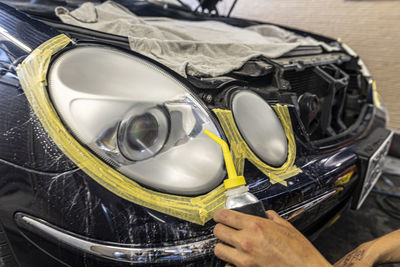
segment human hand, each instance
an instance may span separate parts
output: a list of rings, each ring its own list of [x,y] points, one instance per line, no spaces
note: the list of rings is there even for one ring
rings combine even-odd
[[[266,212],[268,219],[249,215],[226,209],[221,209],[214,212],[214,220],[218,223],[214,229],[214,235],[225,243],[218,243],[213,251],[217,257],[238,267],[261,266],[331,266],[329,263],[309,241],[295,228],[290,223],[283,219],[275,212],[271,210]]]

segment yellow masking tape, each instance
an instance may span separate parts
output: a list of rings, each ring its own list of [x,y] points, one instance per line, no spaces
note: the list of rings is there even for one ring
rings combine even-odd
[[[287,106],[283,106],[278,104],[273,107],[279,118],[280,119],[286,135],[288,143],[288,156],[286,162],[281,167],[277,168],[268,165],[258,158],[249,147],[242,137],[235,123],[232,112],[230,110],[218,109],[213,110],[217,117],[223,129],[230,144],[232,156],[237,173],[239,176],[243,175],[245,159],[249,160],[254,165],[261,171],[270,178],[271,184],[279,183],[287,187],[287,183],[285,180],[302,172],[299,168],[294,165],[296,154],[296,146],[289,112]]]
[[[378,92],[377,89],[376,82],[374,81],[372,82],[373,96],[373,101],[376,107],[380,108],[381,110],[382,108],[381,97]]]
[[[219,186],[207,194],[195,197],[185,197],[157,192],[143,187],[109,166],[80,144],[67,130],[60,119],[51,102],[46,89],[47,84],[46,77],[51,57],[56,53],[66,47],[71,41],[66,35],[61,34],[45,42],[32,52],[17,68],[17,73],[22,87],[31,106],[41,123],[57,146],[80,168],[93,179],[101,185],[118,196],[139,205],[185,220],[202,225],[211,219],[214,211],[224,207],[225,197],[223,185]],[[239,175],[243,175],[244,158],[248,159],[263,172],[270,177],[272,183],[279,182],[286,185],[284,180],[302,171],[294,166],[295,154],[295,146],[290,117],[287,107],[278,105],[274,107],[281,121],[287,135],[289,146],[289,155],[286,163],[281,168],[274,168],[265,164],[254,155],[239,134],[230,111],[214,110],[220,121],[231,144],[231,149],[233,153],[235,166]]]
[[[335,181],[335,185],[338,186],[336,185],[341,185],[345,184],[349,182],[351,177],[353,176],[354,172],[354,170],[340,177]]]
[[[157,192],[143,187],[110,167],[80,144],[68,131],[63,124],[57,114],[49,98],[46,87],[46,76],[52,55],[66,47],[72,41],[65,35],[61,34],[51,39],[44,43],[32,52],[17,68],[17,73],[26,96],[37,116],[48,133],[55,143],[73,162],[93,179],[113,193],[127,200],[142,206],[176,217],[195,223],[203,225],[212,218],[213,212],[218,209],[224,207],[225,197],[223,185],[221,185],[207,194],[196,197],[185,197]]]

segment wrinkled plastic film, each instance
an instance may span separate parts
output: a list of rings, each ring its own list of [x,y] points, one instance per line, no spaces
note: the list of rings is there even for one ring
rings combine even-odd
[[[221,125],[230,144],[234,164],[238,175],[243,175],[245,159],[249,160],[254,165],[262,172],[269,177],[272,184],[279,183],[287,187],[287,183],[285,180],[302,172],[299,168],[294,165],[296,154],[296,146],[289,112],[287,106],[278,105],[272,106],[279,118],[283,126],[288,143],[288,154],[286,162],[281,167],[277,168],[268,165],[258,158],[243,139],[238,130],[231,111],[222,109],[215,109],[213,110],[217,117]]]
[[[41,123],[49,135],[58,147],[81,169],[93,179],[108,190],[121,197],[136,204],[188,221],[198,224],[203,225],[212,218],[213,212],[218,209],[224,207],[225,200],[224,187],[221,185],[207,194],[196,197],[185,197],[157,192],[143,187],[106,164],[79,143],[67,130],[60,119],[49,98],[46,87],[46,77],[52,55],[66,47],[71,41],[66,35],[61,34],[45,42],[31,53],[17,68],[17,72],[20,82],[28,100]]]

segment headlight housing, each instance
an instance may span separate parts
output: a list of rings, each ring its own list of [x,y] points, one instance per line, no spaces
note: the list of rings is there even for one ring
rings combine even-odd
[[[48,75],[48,83],[49,93],[55,107],[65,124],[81,143],[85,144],[104,160],[125,175],[138,182],[161,191],[183,195],[201,194],[209,191],[221,182],[225,175],[222,154],[219,147],[204,134],[204,128],[220,136],[216,126],[206,109],[190,92],[188,88],[164,70],[152,63],[137,56],[108,47],[96,46],[81,46],[62,53],[51,65]]]

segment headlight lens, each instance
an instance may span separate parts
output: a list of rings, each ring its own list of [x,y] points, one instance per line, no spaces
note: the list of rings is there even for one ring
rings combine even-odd
[[[122,173],[140,183],[165,192],[184,195],[198,194],[207,192],[219,184],[225,175],[222,154],[219,146],[204,134],[204,128],[220,136],[216,126],[204,107],[190,92],[188,88],[159,67],[145,60],[128,53],[106,47],[94,46],[83,46],[66,51],[57,58],[51,66],[48,75],[49,93],[56,109],[64,122],[79,140]]]
[[[121,152],[126,158],[134,161],[143,160],[155,156],[163,147],[167,139],[168,133],[169,131],[167,115],[159,108],[152,108],[136,108],[127,113],[121,123],[119,128],[118,139],[118,145]]]
[[[266,163],[275,167],[279,167],[286,161],[288,153],[288,146],[285,132],[279,119],[271,107],[258,95],[250,91],[239,91],[233,95],[232,102],[232,109],[235,121],[242,136],[253,151]]]

